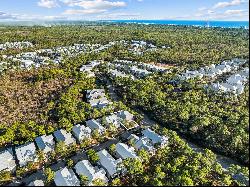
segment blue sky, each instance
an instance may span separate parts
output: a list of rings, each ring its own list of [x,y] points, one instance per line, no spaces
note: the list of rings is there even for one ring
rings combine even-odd
[[[249,0],[0,0],[0,20],[31,20],[36,19],[52,20],[56,19],[71,20],[94,20],[117,19],[159,19],[182,20],[241,20],[248,21],[249,13]]]

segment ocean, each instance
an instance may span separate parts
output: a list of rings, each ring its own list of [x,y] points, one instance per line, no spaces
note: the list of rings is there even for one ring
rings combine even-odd
[[[80,25],[111,24],[135,24],[154,25],[181,25],[203,27],[212,27],[233,28],[242,28],[249,29],[249,21],[206,21],[178,20],[107,20],[89,21],[69,20],[48,21],[44,21],[38,20],[36,21],[13,21],[7,22],[9,21],[0,22],[0,26],[8,26],[6,25],[15,26],[31,26],[38,25],[43,26],[64,25]]]
[[[188,20],[109,20],[108,22],[114,23],[118,23],[137,24],[144,24],[148,25],[152,24],[167,25],[184,25],[189,26],[208,27],[213,27],[232,28],[249,28],[249,21],[202,21],[196,20],[198,21]],[[107,21],[102,21],[105,22]]]

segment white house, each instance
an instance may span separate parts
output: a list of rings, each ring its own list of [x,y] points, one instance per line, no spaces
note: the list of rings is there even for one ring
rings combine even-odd
[[[103,97],[105,97],[105,90],[103,89],[94,89],[92,90],[87,90],[86,98],[89,99],[97,99]]]
[[[54,135],[47,135],[49,136],[44,135],[42,136],[40,136],[35,139],[35,142],[38,148],[39,149],[43,151],[45,153],[47,153],[53,151],[55,146],[55,142],[53,136]]]
[[[132,134],[126,139],[132,141],[133,144],[137,142],[139,139],[140,141],[140,138],[134,134]]]
[[[117,113],[117,116],[123,120],[129,121],[133,121],[134,115],[127,111],[121,111]]]
[[[109,177],[114,178],[119,172],[118,167],[117,167],[120,162],[121,164],[122,160],[121,159],[115,160],[105,149],[101,151],[100,151],[97,153],[100,159],[99,161],[98,161],[100,165],[106,169],[108,176]]]
[[[231,76],[227,79],[227,83],[232,84],[230,85],[242,84],[245,80],[246,82],[246,78],[245,78],[238,74],[235,74]]]
[[[153,144],[160,144],[162,146],[166,145],[168,141],[168,138],[164,136],[161,136],[156,133],[150,129],[148,128],[144,130],[143,129],[142,134],[153,142]]]
[[[104,97],[97,99],[93,99],[89,100],[89,102],[92,107],[103,108],[105,107],[110,103],[106,97]]]
[[[29,143],[22,145],[21,145],[15,148],[16,156],[19,163],[20,167],[22,167],[26,165],[27,165],[28,162],[35,162],[37,161],[36,150],[35,144],[32,142],[33,143]]]
[[[28,186],[45,186],[43,180],[34,180],[34,181],[28,184]]]
[[[55,172],[55,176],[54,181],[56,185],[57,186],[80,186],[80,182],[76,176],[72,169],[68,169],[66,166],[65,168],[63,168]]]
[[[106,177],[106,173],[104,169],[103,168],[93,167],[89,161],[88,160],[84,160],[79,162],[75,165],[75,170],[78,175],[78,176],[82,175],[87,177],[88,179],[88,186],[92,186],[92,181],[96,179],[101,179],[106,183],[108,183],[108,178]]]
[[[104,117],[106,125],[109,125],[107,126],[112,125],[113,125],[117,128],[120,128],[121,124],[121,123],[117,115],[115,114],[111,114],[113,115],[109,115]]]
[[[94,119],[86,121],[86,126],[89,127],[93,132],[96,128],[98,131],[98,132],[102,134],[105,130],[105,129],[97,120]]]
[[[146,137],[142,137],[137,141],[135,141],[135,145],[134,145],[137,150],[139,150],[143,149],[150,152],[154,153],[155,149],[150,140],[151,139],[149,139]]]
[[[136,150],[132,147],[129,147],[129,146],[123,143],[119,143],[115,145],[117,146],[116,147],[115,149],[117,156],[123,159],[130,158],[137,158],[135,151]]]
[[[66,146],[67,146],[76,142],[77,141],[73,138],[72,134],[67,132],[66,130],[62,129],[60,130],[58,130],[53,133],[54,136],[57,142],[61,142],[60,141],[64,142]]]
[[[75,125],[72,130],[72,132],[74,136],[78,141],[79,142],[83,141],[82,140],[87,138],[87,139],[91,137],[91,129],[89,127],[85,127],[84,125],[77,124],[79,125]]]
[[[3,171],[14,171],[16,167],[15,159],[14,156],[12,148],[9,148],[1,152],[0,153],[0,172]]]

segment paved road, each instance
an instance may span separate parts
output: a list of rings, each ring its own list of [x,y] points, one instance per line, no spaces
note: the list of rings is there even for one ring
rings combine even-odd
[[[45,177],[42,170],[38,170],[38,171],[21,179],[22,180],[15,180],[10,184],[7,186],[19,186],[23,184],[29,185],[28,184],[35,180],[39,180],[39,179],[44,181],[45,179]],[[130,135],[130,131],[134,131],[132,130],[128,131],[126,131],[121,134],[116,137],[118,138],[110,139],[103,143],[96,145],[95,145],[91,148],[93,149],[98,152],[98,151],[109,148],[112,144],[118,144],[116,143],[120,142],[120,138],[117,137],[120,137],[124,139],[126,138]],[[85,150],[83,150],[78,152],[73,156],[71,157],[66,159],[66,160],[71,159],[76,163],[82,160],[88,159]],[[65,159],[61,159],[57,161],[57,163],[51,165],[50,167],[53,171],[57,171],[61,169],[62,168],[66,167],[66,163]]]
[[[227,171],[231,164],[234,164],[242,166],[241,164],[235,161],[230,158],[217,154],[216,153],[217,162],[221,164],[223,169]],[[158,123],[148,117],[144,112],[140,111],[138,111],[143,117],[143,121],[142,121],[145,126],[151,126],[155,124],[157,124]],[[119,101],[119,98],[115,92],[115,88],[114,88],[109,80],[107,80],[107,86],[110,93],[111,98],[116,101]],[[183,138],[182,139],[196,152],[204,152],[204,148],[200,147],[200,146],[193,143]]]

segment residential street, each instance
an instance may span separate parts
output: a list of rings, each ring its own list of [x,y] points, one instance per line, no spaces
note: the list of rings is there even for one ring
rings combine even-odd
[[[223,169],[227,171],[231,164],[236,164],[242,166],[241,164],[236,161],[233,160],[227,157],[217,154],[216,153],[217,161],[217,162],[221,164]],[[150,119],[146,114],[141,111],[139,111],[142,116],[144,117],[143,120],[143,124],[146,126],[151,126],[158,123],[154,122],[156,121]],[[119,98],[115,92],[115,88],[112,86],[110,81],[108,80],[107,79],[108,90],[109,88],[110,95],[114,101],[119,101]],[[183,138],[182,139],[196,152],[204,152],[204,148],[201,147]]]

